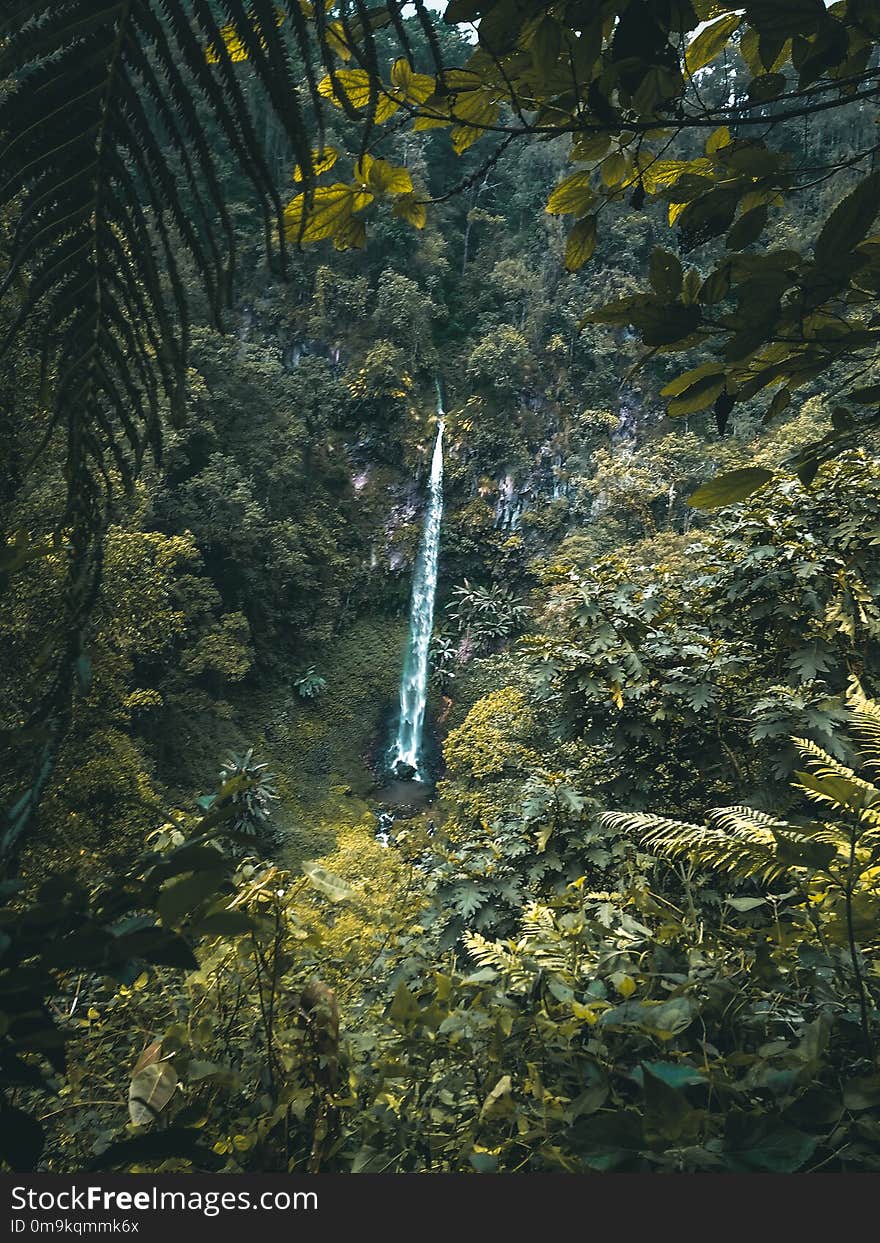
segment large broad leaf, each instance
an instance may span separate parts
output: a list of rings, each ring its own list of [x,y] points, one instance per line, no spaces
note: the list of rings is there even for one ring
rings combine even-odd
[[[370,75],[365,69],[342,69],[336,71],[335,80],[328,75],[318,85],[318,92],[338,107],[344,107],[344,101],[357,110],[368,109],[371,101]],[[375,123],[380,124],[387,120],[397,109],[398,103],[386,93],[377,93],[375,100]]]
[[[317,189],[310,205],[305,194],[299,194],[289,203],[284,213],[285,236],[292,242],[315,242],[335,236],[351,222],[354,213],[362,209],[373,201],[374,195],[359,184],[334,183]]]
[[[681,394],[670,401],[666,411],[672,417],[680,417],[701,411],[711,406],[724,391],[726,380],[725,374],[716,372],[704,375],[693,381]]]
[[[587,211],[596,197],[590,185],[591,175],[590,171],[581,171],[571,175],[558,185],[551,194],[547,202],[546,211],[551,214],[572,214],[582,217]]]
[[[331,901],[336,903],[355,897],[355,891],[338,877],[314,861],[304,861],[301,865],[303,872],[311,885]]]
[[[196,1128],[173,1126],[165,1130],[147,1133],[113,1143],[90,1162],[87,1168],[91,1170],[102,1170],[125,1165],[149,1163],[156,1164],[171,1158],[183,1158],[202,1168],[217,1169],[224,1161],[203,1145],[203,1132]]]
[[[354,170],[355,180],[361,184],[365,190],[375,195],[392,194],[408,194],[413,192],[413,185],[410,174],[406,168],[392,164],[385,159],[375,158],[367,153],[357,163]]]
[[[641,1150],[644,1144],[643,1126],[641,1117],[633,1111],[618,1110],[614,1112],[600,1112],[578,1121],[573,1128],[573,1146],[588,1168],[599,1171],[612,1170],[633,1159]]]
[[[421,1014],[421,1010],[415,997],[402,980],[398,985],[388,1013],[391,1020],[397,1026],[405,1026],[419,1018]]]
[[[399,58],[391,69],[391,81],[396,90],[402,95],[406,102],[417,104],[423,103],[435,92],[436,84],[432,76],[414,72],[405,58]]]
[[[713,23],[700,32],[687,47],[685,61],[687,71],[692,74],[709,64],[724,49],[733,33],[743,21],[742,16],[738,14],[730,14]]]
[[[597,235],[597,222],[595,216],[588,216],[576,222],[567,239],[565,255],[565,266],[568,271],[576,271],[591,258],[595,250]]]
[[[795,775],[799,784],[814,801],[830,804],[835,807],[858,811],[864,808],[870,800],[870,791],[854,781],[832,773],[825,773],[820,775],[798,770]]]
[[[799,1170],[816,1150],[817,1139],[773,1117],[733,1114],[728,1117],[725,1132],[725,1152],[733,1170],[790,1173]]]
[[[419,200],[416,194],[404,194],[397,198],[392,208],[392,214],[397,217],[403,219],[418,229],[423,229],[427,221],[427,209],[425,203]]]
[[[822,0],[750,0],[746,7],[746,20],[760,35],[783,41],[794,35],[814,34],[821,23],[826,19],[825,8]]]
[[[138,1125],[146,1125],[155,1120],[171,1099],[178,1082],[178,1076],[170,1062],[159,1060],[161,1045],[157,1042],[145,1050],[138,1062],[129,1085],[128,1109],[131,1121]]]
[[[665,1078],[654,1073],[649,1064],[643,1064],[643,1087],[645,1099],[645,1129],[647,1137],[655,1140],[659,1138],[672,1142],[679,1140],[692,1129],[695,1115],[683,1093],[676,1087],[669,1084]]]
[[[681,262],[675,254],[660,247],[655,247],[651,254],[649,270],[649,277],[652,287],[659,296],[669,300],[678,298],[681,291],[683,280],[683,272]]]
[[[179,923],[205,900],[215,894],[220,884],[226,879],[227,871],[224,867],[197,872],[166,883],[160,891],[157,906],[162,923],[167,927]]]
[[[339,150],[332,146],[327,146],[322,149],[312,149],[312,173],[316,176],[331,169],[339,158]],[[300,165],[295,165],[293,172],[293,181],[303,181],[304,175]]]
[[[689,503],[692,507],[704,510],[708,510],[744,500],[774,477],[772,472],[763,468],[742,468],[718,476],[699,487],[689,498]]]
[[[619,1028],[634,1027],[647,1032],[665,1041],[685,1030],[693,1020],[695,1013],[694,1005],[687,997],[679,996],[657,1003],[630,1001],[603,1013],[599,1022],[604,1026]]]
[[[866,236],[880,208],[880,171],[866,178],[834,208],[824,225],[816,242],[814,252],[817,265],[830,265],[853,250]]]

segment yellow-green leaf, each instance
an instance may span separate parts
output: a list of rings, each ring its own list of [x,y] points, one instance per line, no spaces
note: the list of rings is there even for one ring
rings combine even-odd
[[[734,31],[738,28],[743,19],[741,14],[730,14],[713,23],[698,34],[687,47],[685,57],[685,65],[688,73],[693,74],[716,58],[726,45]]]
[[[339,159],[339,151],[334,146],[328,146],[321,150],[315,148],[312,152],[312,158],[313,174],[317,176],[331,169]],[[300,166],[296,165],[293,172],[293,181],[300,181],[304,179]]]
[[[593,161],[601,158],[607,153],[611,140],[610,135],[602,135],[590,136],[578,135],[573,138],[569,157],[572,162],[583,161]]]
[[[235,63],[239,63],[248,60],[248,53],[233,24],[227,24],[220,28],[220,35],[230,59]],[[212,45],[207,49],[206,56],[208,63],[215,64],[220,61],[220,54],[216,46]]]
[[[646,161],[641,168],[641,179],[648,193],[654,194],[673,185],[684,175],[707,176],[711,175],[713,170],[713,162],[706,158],[698,158],[690,161],[664,160]]]
[[[661,389],[661,395],[665,397],[677,397],[681,395],[695,383],[707,376],[715,376],[722,375],[724,370],[723,365],[716,361],[711,361],[682,373]]]
[[[338,251],[343,251],[351,249],[362,249],[366,240],[366,227],[364,221],[355,217],[351,217],[338,228],[333,236],[334,247]]]
[[[333,902],[338,903],[354,896],[354,890],[338,877],[314,861],[304,861],[301,865],[303,872],[311,885]]]
[[[389,1012],[389,1016],[394,1023],[399,1026],[405,1025],[419,1017],[421,1012],[417,1000],[405,983],[401,981],[398,985]]]
[[[386,160],[365,154],[355,167],[355,178],[366,189],[376,195],[388,193],[397,194],[407,194],[412,192],[413,186],[410,174],[406,168],[394,165]]]
[[[604,159],[601,165],[601,173],[604,183],[610,187],[626,184],[629,178],[632,166],[629,157],[623,152],[618,151],[611,154]]]
[[[297,195],[288,205],[284,214],[285,237],[291,241],[315,242],[333,236],[347,224],[354,212],[373,202],[373,195],[358,185],[335,183],[330,186],[317,188],[311,208],[307,208],[304,194]],[[306,217],[301,239],[300,232],[304,212]]]
[[[231,22],[221,27],[219,32],[229,58],[234,63],[240,63],[248,60],[248,50],[239,36],[236,26]],[[216,44],[211,44],[206,51],[206,59],[211,65],[220,62],[220,55]],[[278,27],[285,21],[285,15],[281,9],[275,9],[275,20]],[[265,41],[260,37],[261,46],[265,49]]]
[[[722,124],[709,135],[705,145],[705,151],[707,155],[713,154],[724,147],[730,144],[732,140],[732,136],[728,126]]]
[[[450,137],[453,149],[457,155],[460,155],[482,136],[484,130],[467,124],[462,126],[457,126],[452,129]]]
[[[342,23],[337,20],[328,24],[325,37],[327,45],[344,61],[349,61],[352,56],[352,51],[347,41]]]
[[[370,96],[370,77],[364,69],[338,70],[334,81],[329,74],[318,83],[318,93],[338,106],[342,104],[338,91],[342,90],[352,107],[362,108],[368,105]]]
[[[460,154],[481,136],[485,127],[494,123],[498,116],[499,106],[487,90],[471,90],[455,96],[450,109],[452,120],[457,123],[452,132],[451,141],[456,154]]]
[[[595,250],[597,235],[597,221],[595,215],[590,215],[576,222],[567,239],[565,254],[565,266],[567,270],[572,272],[581,268],[592,256]]]
[[[611,980],[619,994],[625,998],[629,998],[636,990],[636,983],[630,976],[623,972],[617,972],[612,975]]]
[[[357,110],[368,109],[370,104],[370,75],[364,69],[342,70],[335,73],[335,81],[327,74],[318,85],[318,92],[338,107],[344,106],[339,92],[343,93],[352,107]],[[398,104],[379,84],[376,102],[375,121],[380,124],[386,120],[397,110]]]
[[[545,210],[551,214],[572,214],[582,217],[587,211],[596,197],[590,185],[591,175],[589,171],[579,171],[566,178],[554,189],[549,198]]]
[[[741,468],[718,476],[699,487],[689,498],[689,503],[692,507],[704,510],[708,510],[744,500],[774,477],[772,472],[763,468]]]
[[[678,417],[701,411],[713,404],[725,388],[726,379],[724,375],[710,375],[703,377],[695,382],[677,398],[670,401],[667,410],[668,414],[672,417]]]
[[[411,193],[403,195],[396,200],[392,209],[392,215],[405,220],[418,229],[424,229],[427,219],[427,210],[425,204],[419,200],[415,194]]]
[[[436,88],[435,79],[428,75],[414,72],[405,58],[399,58],[391,69],[391,83],[407,103],[422,104],[433,94]]]

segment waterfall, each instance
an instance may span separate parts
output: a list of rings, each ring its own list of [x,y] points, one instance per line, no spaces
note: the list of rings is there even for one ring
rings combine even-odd
[[[439,541],[443,506],[443,450],[442,443],[444,428],[442,399],[438,385],[438,424],[431,465],[428,501],[423,535],[415,566],[410,612],[410,629],[400,688],[400,711],[397,735],[389,755],[391,771],[397,774],[411,776],[418,781],[425,780],[421,752],[429,669],[429,650],[432,633],[438,568]]]

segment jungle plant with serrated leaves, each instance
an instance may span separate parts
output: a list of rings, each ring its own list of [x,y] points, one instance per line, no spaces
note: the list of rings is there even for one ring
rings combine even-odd
[[[67,1112],[51,1105],[70,1083],[68,1059],[78,1028],[100,1018],[92,1003],[111,980],[127,994],[154,968],[185,972],[198,967],[194,949],[200,938],[228,925],[227,907],[233,892],[234,864],[220,842],[233,833],[233,795],[244,789],[249,778],[244,774],[221,786],[211,808],[188,823],[177,816],[126,864],[110,870],[97,852],[80,861],[80,870],[59,870],[47,879],[36,880],[27,873],[2,881],[3,958],[0,967],[0,988],[7,1020],[0,1042],[2,1143],[0,1157],[12,1170],[36,1170],[47,1145],[47,1121]],[[192,1163],[211,1162],[197,1127],[184,1124],[144,1144],[120,1142],[119,1163],[176,1158]],[[234,932],[250,930],[251,921],[240,915]],[[94,1157],[94,1149],[79,1153],[82,1164]]]
[[[220,792],[226,791],[225,797],[233,812],[232,829],[237,835],[253,837],[265,831],[271,818],[273,803],[279,801],[274,775],[270,772],[268,763],[254,761],[253,748],[249,748],[243,754],[232,753],[224,760],[220,772]],[[206,810],[213,806],[219,795],[215,793],[201,798],[200,805]]]
[[[638,834],[644,847],[652,853],[725,874],[737,880],[753,880],[763,885],[781,882],[793,886],[821,945],[834,957],[836,948],[846,950],[845,973],[837,966],[848,994],[856,1000],[866,1055],[873,1059],[878,1006],[875,973],[867,956],[876,951],[880,910],[880,789],[869,777],[880,768],[880,705],[866,698],[856,682],[848,697],[848,723],[857,745],[863,776],[806,739],[792,740],[805,767],[792,784],[805,809],[784,819],[747,807],[722,808],[712,812],[708,824],[699,826],[637,813],[607,813],[609,827]]]
[[[387,1015],[394,1034],[382,1037],[389,1080],[387,1091],[353,1119],[353,1138],[362,1138],[356,1161],[362,1169],[504,1172],[685,1171],[789,1172],[812,1167],[875,1169],[877,1077],[858,1040],[858,1026],[836,994],[834,966],[807,936],[791,935],[784,893],[775,920],[726,903],[719,920],[691,919],[680,891],[641,882],[624,891],[592,892],[580,881],[550,903],[526,905],[518,928],[504,941],[469,933],[464,942],[472,962],[431,971],[427,963],[398,986]]]
[[[564,245],[564,267],[575,272],[593,259],[613,205],[627,203],[634,214],[660,203],[676,235],[677,250],[655,247],[649,264],[649,288],[613,300],[581,321],[634,328],[650,358],[659,353],[690,355],[705,345],[714,357],[690,366],[664,388],[670,413],[681,416],[711,408],[722,432],[735,408],[761,395],[772,418],[818,375],[840,369],[847,390],[827,434],[796,454],[795,464],[807,482],[822,462],[854,444],[873,420],[879,389],[863,379],[876,340],[871,314],[877,296],[875,219],[880,208],[880,177],[870,165],[877,90],[873,58],[880,27],[869,4],[757,3],[743,10],[695,1],[670,7],[608,2],[585,10],[543,5],[471,4],[453,0],[443,14],[450,25],[473,21],[477,43],[462,67],[442,64],[435,38],[432,73],[414,73],[410,55],[397,59],[388,74],[371,31],[340,27],[334,50],[347,64],[325,75],[318,91],[347,114],[360,114],[367,134],[410,121],[413,131],[446,129],[457,156],[482,143],[486,149],[479,172],[463,179],[459,192],[490,173],[514,142],[557,135],[568,143],[571,168],[545,199],[548,214],[573,220]],[[860,171],[804,244],[796,233],[774,247],[773,230],[788,199],[847,168]],[[848,104],[855,106],[848,159],[797,158],[790,148],[793,123]],[[338,246],[364,243],[363,225],[332,214],[346,186],[323,187],[313,207],[300,195],[291,207],[301,231],[311,209],[315,239],[334,234]],[[767,482],[773,472],[752,466],[721,477],[713,496],[744,497]],[[723,237],[725,249],[708,272],[680,258]],[[393,210],[421,228],[430,199],[405,194],[412,211]],[[347,194],[364,187],[356,178]]]
[[[787,738],[804,734],[843,761],[848,757],[841,731],[844,691],[850,673],[870,675],[877,662],[878,617],[875,601],[880,570],[874,536],[878,514],[878,479],[875,459],[853,452],[822,469],[808,494],[797,481],[775,484],[768,492],[724,513],[709,530],[634,546],[583,565],[573,542],[568,563],[566,543],[544,569],[536,633],[523,642],[538,694],[557,712],[563,738],[579,742],[586,771],[622,804],[670,798],[673,809],[686,796],[698,807],[712,787],[726,798],[735,791],[787,779],[795,759]]]
[[[462,941],[474,968],[417,974],[399,986],[388,1016],[399,1033],[394,1105],[409,1130],[413,1101],[401,1064],[431,1078],[425,1101],[440,1093],[425,1151],[401,1153],[402,1168],[567,1171],[632,1170],[774,1172],[877,1169],[879,1078],[877,1071],[877,907],[880,900],[880,791],[872,779],[880,765],[880,706],[852,687],[847,720],[861,761],[847,768],[808,740],[794,740],[806,768],[794,780],[801,811],[782,817],[743,807],[720,809],[702,826],[638,813],[607,813],[607,828],[631,837],[655,864],[630,871],[617,889],[595,893],[584,875],[548,900],[523,904],[519,925],[503,939],[469,930]],[[357,1119],[371,1152],[382,1130],[373,1110]],[[431,1071],[421,1062],[421,1042],[430,1039]],[[480,1068],[476,1081],[466,1078],[469,1065]]]
[[[484,652],[515,634],[522,626],[527,613],[525,602],[521,599],[505,584],[495,583],[485,586],[470,583],[467,579],[453,588],[453,598],[446,611],[447,617],[457,628],[465,643],[478,652]]]
[[[311,665],[300,674],[294,681],[293,685],[299,697],[304,700],[313,700],[318,698],[327,690],[327,679],[319,673],[315,665]]]

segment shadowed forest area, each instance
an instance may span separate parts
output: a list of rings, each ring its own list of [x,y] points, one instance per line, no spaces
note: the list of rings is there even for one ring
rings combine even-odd
[[[559,0],[453,0],[435,5],[313,0],[7,0],[0,28],[0,1168],[16,1171],[331,1173],[871,1172],[880,1169],[880,313],[880,6],[872,0]]]

